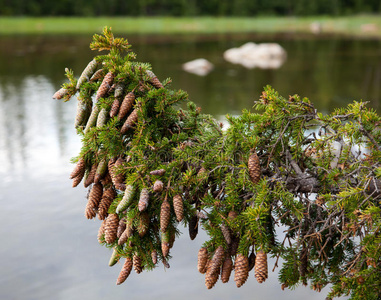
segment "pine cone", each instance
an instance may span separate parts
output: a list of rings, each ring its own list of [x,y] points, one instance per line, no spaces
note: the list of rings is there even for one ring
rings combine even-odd
[[[179,195],[175,195],[173,199],[173,203],[174,211],[176,216],[176,220],[179,222],[181,222],[183,218],[183,200],[181,196],[181,195],[177,194]]]
[[[117,230],[119,223],[119,219],[117,214],[111,214],[107,217],[106,221],[105,238],[106,243],[111,244],[117,239]]]
[[[128,130],[135,125],[138,120],[138,108],[135,108],[127,118],[122,127],[120,131],[123,134],[127,133]]]
[[[121,82],[117,82],[119,83],[116,83],[114,93],[114,97],[117,98],[121,98],[123,96],[124,84],[121,83]]]
[[[231,221],[233,221],[238,215],[238,213],[234,211],[229,211],[228,215],[228,219]]]
[[[235,273],[234,280],[236,283],[237,287],[241,287],[246,281],[248,277],[249,273],[248,269],[249,267],[249,262],[247,257],[239,253],[237,256],[235,263]]]
[[[139,211],[141,212],[147,209],[149,202],[149,193],[148,189],[144,188],[141,191],[138,206]]]
[[[106,220],[102,220],[104,221],[101,224],[100,229],[99,227],[97,238],[99,243],[102,243],[104,239],[105,232],[106,226]]]
[[[161,245],[163,257],[167,257],[169,253],[170,247],[169,239],[170,241],[169,232],[167,231],[161,233],[161,240],[162,238]]]
[[[77,106],[77,110],[74,124],[75,128],[78,128],[80,126],[84,126],[87,122],[92,110],[92,101],[81,100],[78,98]]]
[[[255,276],[258,282],[261,283],[265,281],[268,277],[267,257],[267,255],[265,252],[261,251],[257,252],[255,263]]]
[[[95,163],[91,168],[89,172],[88,172],[84,182],[84,186],[85,188],[89,186],[93,183],[94,183],[94,179],[97,167],[97,166]]]
[[[90,131],[91,128],[95,126],[97,121],[98,115],[100,111],[100,110],[99,106],[95,105],[89,117],[85,128],[84,131],[85,134]]]
[[[123,232],[125,231],[126,227],[126,217],[124,217],[120,219],[117,231],[117,238],[120,238]]]
[[[135,95],[133,92],[129,92],[125,97],[123,100],[119,109],[118,115],[118,119],[121,120],[125,118],[132,108],[135,100]]]
[[[135,190],[133,185],[127,185],[126,189],[125,190],[124,195],[121,201],[118,205],[116,209],[116,213],[119,213],[125,210],[132,202]]]
[[[126,258],[125,262],[123,266],[116,282],[117,285],[119,285],[123,283],[128,277],[129,276],[133,266],[133,261],[130,257],[126,257]]]
[[[149,82],[155,87],[157,88],[157,89],[165,87],[161,84],[161,83],[157,77],[152,71],[148,70],[146,72],[149,78]]]
[[[229,254],[225,259],[222,266],[221,271],[221,280],[223,283],[227,283],[229,281],[231,273],[233,267],[233,263],[231,258]]]
[[[161,192],[163,190],[164,186],[163,182],[159,180],[156,180],[153,186],[153,191],[159,193],[157,192]]]
[[[59,100],[63,98],[69,91],[69,90],[64,88],[60,88],[59,90],[55,92],[52,98],[55,99]]]
[[[121,103],[119,99],[117,98],[115,98],[112,104],[110,111],[110,117],[112,118],[116,116],[118,114]]]
[[[124,185],[125,176],[120,172],[119,172],[118,168],[126,161],[120,156],[116,161],[112,169],[113,169],[114,178],[112,178],[113,180],[113,182],[116,188],[120,189],[121,185]]]
[[[166,200],[164,200],[161,206],[160,217],[160,226],[161,232],[165,232],[166,231],[170,221],[170,205],[168,201]]]
[[[79,184],[82,180],[84,176],[84,172],[79,174],[73,179],[72,187],[75,187],[79,185]]]
[[[109,261],[109,265],[110,267],[113,266],[119,261],[120,257],[120,256],[117,251],[115,247],[113,248],[113,252],[111,256]]]
[[[134,269],[137,274],[141,273],[143,268],[142,267],[142,261],[140,257],[136,254],[134,254],[133,259],[133,265]]]
[[[198,270],[201,274],[203,274],[207,271],[206,270],[208,259],[208,255],[207,248],[205,247],[203,247],[199,250],[198,255],[198,262],[197,266]]]
[[[157,263],[157,252],[158,251],[154,250],[151,252],[151,256],[153,264],[156,265]]]
[[[94,215],[90,210],[95,209],[97,209],[102,198],[103,192],[103,188],[102,184],[98,183],[99,184],[94,184],[91,189],[89,194],[87,208],[86,206],[85,216],[89,219],[95,217],[96,213],[96,211],[94,211]]]
[[[109,113],[105,108],[102,108],[98,115],[96,125],[96,127],[100,127],[104,126],[107,122],[108,117]]]
[[[190,239],[193,240],[195,239],[198,233],[198,221],[199,219],[197,215],[195,215],[190,218],[188,226]]]
[[[225,223],[223,222],[220,227],[227,244],[230,245],[232,241],[231,238],[231,233],[229,227],[225,225]]]
[[[215,251],[209,267],[211,273],[219,273],[223,260],[225,255],[224,250],[224,248],[220,245]]]
[[[106,175],[107,171],[107,167],[108,165],[106,159],[104,159],[100,161],[97,167],[94,179],[95,184],[96,183],[100,182],[101,179]]]
[[[114,78],[114,74],[112,72],[108,72],[105,76],[97,92],[96,96],[95,101],[97,101],[101,98],[105,96],[111,87]]]
[[[80,157],[76,165],[70,175],[70,179],[72,179],[76,177],[80,174],[85,172],[86,163],[85,162],[84,158]]]
[[[255,152],[249,156],[248,165],[249,174],[250,178],[253,183],[253,184],[257,184],[259,182],[261,174],[261,169],[259,159],[256,153]]]
[[[102,69],[100,69],[96,71],[91,77],[89,81],[92,82],[96,81],[102,78],[103,78],[104,74],[104,70]]]
[[[144,212],[140,214],[140,216],[137,230],[140,237],[143,237],[148,231],[150,220],[150,219],[149,215],[145,212]]]
[[[150,172],[151,175],[163,176],[165,173],[166,172],[165,169],[160,169],[151,171]]]
[[[111,187],[109,188],[107,188],[104,192],[101,200],[99,205],[98,212],[98,217],[101,221],[102,220],[106,218],[108,214],[108,210],[116,195],[116,194],[113,188]]]
[[[118,243],[118,245],[122,245],[127,242],[128,238],[132,236],[133,234],[133,224],[132,220],[127,220],[126,224],[126,228],[123,232],[119,238]]]
[[[76,89],[79,90],[82,84],[89,80],[90,78],[94,73],[98,66],[98,62],[94,59],[91,61],[90,61],[83,71],[77,82]]]
[[[208,289],[209,289],[213,288],[216,283],[217,282],[219,277],[219,273],[211,273],[208,271],[207,270],[205,277],[205,284],[207,288]]]

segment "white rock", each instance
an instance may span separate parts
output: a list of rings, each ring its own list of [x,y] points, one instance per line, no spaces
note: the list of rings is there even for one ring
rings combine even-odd
[[[203,58],[199,58],[188,62],[183,64],[182,66],[183,70],[200,76],[204,76],[208,74],[209,72],[213,70],[214,67],[212,63],[211,63],[207,60]]]

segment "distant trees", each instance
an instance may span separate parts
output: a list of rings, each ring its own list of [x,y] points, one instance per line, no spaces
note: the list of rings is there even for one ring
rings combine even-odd
[[[143,0],[139,1],[127,0],[122,1],[114,0],[105,1],[95,0],[62,0],[58,1],[38,0],[0,0],[0,15],[5,16],[13,16],[27,15],[34,16],[98,16],[102,15],[109,16],[198,16],[247,16],[270,15],[341,15],[357,13],[381,13],[381,4],[379,0],[322,0],[318,1],[302,0],[237,0],[233,1],[223,0],[211,0],[207,1],[195,0]]]

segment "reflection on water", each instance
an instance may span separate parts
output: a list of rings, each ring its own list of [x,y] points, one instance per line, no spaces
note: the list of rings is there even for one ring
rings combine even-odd
[[[204,277],[196,271],[197,253],[205,238],[202,234],[191,243],[185,231],[172,251],[171,269],[165,271],[161,266],[154,271],[137,275],[133,273],[122,286],[114,286],[121,264],[108,268],[109,250],[98,245],[96,236],[100,221],[87,221],[83,215],[86,191],[82,186],[72,190],[68,175],[71,171],[70,158],[79,152],[80,142],[73,127],[76,106],[75,99],[65,104],[50,97],[61,84],[65,67],[72,68],[78,76],[94,54],[88,48],[90,38],[72,37],[0,37],[0,154],[1,194],[0,226],[2,234],[0,292],[0,299],[123,299],[127,297],[134,299],[174,299],[180,296],[214,299],[253,299],[273,299],[280,296],[285,299],[323,299],[323,295],[311,291],[307,288],[300,288],[295,291],[281,291],[277,281],[277,273],[271,273],[267,282],[259,286],[251,273],[248,283],[237,289],[233,280],[227,284],[218,283],[210,292],[204,285]],[[381,54],[379,41],[331,39],[321,40],[308,39],[304,40],[246,36],[192,37],[188,36],[169,40],[165,37],[130,37],[139,60],[151,62],[159,78],[172,77],[172,87],[187,90],[192,100],[202,107],[203,111],[218,116],[228,113],[237,114],[244,108],[250,108],[265,84],[271,84],[285,96],[295,93],[310,97],[320,110],[327,111],[357,99],[371,100],[371,106],[380,111]],[[277,41],[287,52],[287,60],[279,70],[246,69],[240,66],[227,63],[221,56],[226,49],[239,46],[248,41],[261,42]],[[216,66],[211,73],[203,77],[181,71],[181,66],[184,62],[202,57],[208,59]]]

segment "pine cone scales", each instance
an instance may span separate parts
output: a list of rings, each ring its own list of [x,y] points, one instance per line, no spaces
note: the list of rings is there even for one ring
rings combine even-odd
[[[123,135],[124,134],[138,121],[138,110],[136,107],[127,118],[122,127],[120,131]]]
[[[226,257],[223,263],[221,270],[221,280],[223,283],[227,283],[229,281],[231,273],[233,267],[233,263],[231,258],[230,255],[227,257]]]
[[[86,134],[90,129],[96,125],[98,115],[100,111],[100,110],[99,106],[95,105],[94,108],[93,108],[89,118],[88,119],[84,132]]]
[[[152,71],[148,70],[146,72],[149,77],[149,81],[154,87],[158,88],[162,88],[164,87],[161,83],[157,77]]]
[[[231,235],[229,227],[227,226],[223,223],[222,223],[220,227],[221,227],[221,230],[226,241],[226,243],[230,245],[232,241],[231,239]]]
[[[130,257],[126,257],[126,258],[125,262],[123,266],[116,282],[117,285],[119,285],[123,283],[128,277],[129,276],[133,266],[133,261]]]
[[[100,69],[96,71],[91,77],[89,81],[92,82],[96,81],[102,78],[103,76],[104,70],[102,69]]]
[[[219,246],[215,251],[214,255],[212,259],[209,267],[211,273],[219,273],[223,260],[225,253],[224,255],[224,250],[222,246]]]
[[[116,116],[118,114],[121,103],[119,99],[115,98],[112,104],[110,111],[110,116],[111,118]]]
[[[142,237],[148,232],[149,225],[150,221],[150,217],[149,216],[146,212],[143,212],[140,216],[139,221],[138,228],[137,228],[139,236]]]
[[[97,238],[99,243],[102,243],[104,237],[106,226],[106,220],[103,220],[103,221],[98,231],[98,233]]]
[[[80,158],[77,163],[70,175],[70,179],[72,179],[76,177],[83,172],[84,174],[85,170],[85,166],[86,166],[84,158]]]
[[[138,204],[138,208],[140,212],[141,212],[147,209],[149,202],[149,192],[147,188],[143,188],[141,191],[141,192]]]
[[[133,257],[133,266],[136,273],[138,274],[142,272],[142,261],[140,257],[136,254]]]
[[[99,101],[98,100],[106,95],[112,84],[114,78],[114,74],[112,72],[108,72],[105,76],[97,92],[96,96],[95,101]]]
[[[96,213],[96,211],[94,217],[93,214],[94,213],[88,212],[87,212],[88,209],[95,209],[95,206],[97,209],[102,198],[103,192],[103,188],[102,184],[98,183],[93,185],[90,191],[88,199],[88,203],[86,209],[85,214],[88,219],[95,217]],[[87,213],[89,213],[89,216],[92,216],[91,218],[88,217]],[[91,204],[91,208],[90,206]]]
[[[181,196],[182,195],[175,195],[173,199],[173,203],[175,215],[176,215],[176,219],[179,223],[183,218],[183,200]]]
[[[108,210],[116,195],[114,190],[111,186],[110,188],[107,188],[104,192],[101,201],[99,205],[98,212],[98,217],[101,221],[102,220],[106,218],[108,214]]]
[[[235,265],[235,272],[234,281],[235,281],[238,288],[242,286],[246,281],[248,277],[249,273],[248,269],[249,267],[249,262],[247,257],[239,253],[236,258]]]
[[[157,252],[158,251],[154,250],[151,252],[151,256],[153,264],[156,265],[157,263]]]
[[[59,90],[55,92],[52,98],[55,99],[59,100],[63,98],[69,91],[68,90],[64,88],[60,88]]]
[[[255,152],[249,156],[248,165],[249,174],[250,178],[253,183],[253,184],[257,184],[259,182],[261,174],[260,162],[258,157],[256,153]]]
[[[120,219],[117,231],[117,238],[121,238],[120,237],[125,230],[126,228],[126,217],[124,217]]]
[[[90,115],[92,108],[92,102],[91,100],[89,101],[78,100],[77,107],[77,112],[76,114],[74,127],[77,128],[77,127],[82,126],[86,124],[87,120]]]
[[[98,115],[96,123],[96,127],[100,127],[104,126],[107,122],[108,115],[109,115],[108,111],[104,108],[102,108]]]
[[[265,281],[268,277],[267,255],[265,252],[261,251],[259,251],[256,256],[254,271],[255,269],[255,276],[258,282],[261,283]]]
[[[105,235],[105,239],[106,243],[111,244],[117,239],[117,230],[119,223],[119,219],[117,214],[112,214],[107,217],[106,222]]]
[[[93,59],[94,60],[90,61],[83,71],[79,78],[77,82],[76,89],[78,90],[84,82],[88,81],[95,71],[98,66],[97,60]]]
[[[95,163],[91,168],[87,175],[86,179],[85,177],[84,186],[85,188],[89,186],[93,183],[94,183],[95,174],[96,172],[97,166]]]
[[[133,92],[129,92],[125,97],[122,102],[119,109],[118,115],[118,119],[121,120],[125,118],[132,108],[135,100],[135,95]]]
[[[153,191],[159,193],[157,192],[161,192],[163,190],[164,186],[163,182],[159,180],[156,180],[153,186]]]
[[[216,283],[217,282],[219,277],[219,273],[212,273],[208,271],[207,272],[205,276],[205,284],[207,288],[208,289],[209,289],[213,288]]]
[[[208,255],[207,248],[203,247],[199,250],[198,255],[198,262],[197,266],[198,270],[201,274],[203,274],[207,271],[206,270],[208,259]]]
[[[133,199],[134,193],[134,186],[132,185],[127,185],[127,186],[125,190],[124,195],[121,201],[118,205],[116,209],[116,213],[119,213],[126,209],[131,203]]]
[[[169,224],[170,218],[170,205],[168,201],[166,200],[164,200],[161,206],[160,217],[160,226],[161,232],[165,232],[166,231]]]

